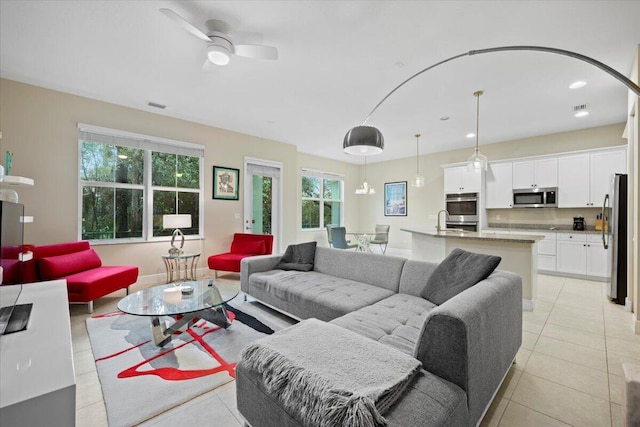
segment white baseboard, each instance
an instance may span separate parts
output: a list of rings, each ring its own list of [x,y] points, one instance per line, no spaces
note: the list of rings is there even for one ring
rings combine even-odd
[[[529,300],[523,299],[522,302],[522,306],[524,311],[533,311],[535,307],[535,301],[533,300]]]

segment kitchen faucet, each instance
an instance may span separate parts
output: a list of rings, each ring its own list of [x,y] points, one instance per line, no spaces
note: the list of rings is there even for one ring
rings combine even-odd
[[[440,215],[443,211],[446,215],[446,217],[445,221],[449,219],[450,217],[449,212],[445,209],[441,210],[440,210],[437,215],[437,227],[436,225],[437,232],[440,232],[442,229],[440,221],[441,215]],[[446,228],[446,223],[445,225],[445,230]]]

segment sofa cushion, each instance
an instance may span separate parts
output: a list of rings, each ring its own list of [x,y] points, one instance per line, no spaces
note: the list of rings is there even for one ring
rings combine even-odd
[[[437,306],[429,301],[420,297],[406,294],[395,294],[376,303],[344,315],[330,322],[372,339],[391,346],[413,356],[419,339],[422,327],[429,312]]]
[[[266,254],[266,249],[265,242],[261,240],[234,240],[231,245],[230,252],[238,254],[248,254],[261,255]]]
[[[295,245],[289,245],[279,262],[275,268],[285,270],[309,271],[313,269],[316,247],[318,243],[314,241],[312,242],[303,243]]]
[[[486,279],[495,269],[501,261],[501,257],[497,256],[475,253],[456,248],[438,265],[429,278],[425,287],[420,295],[438,305],[439,305],[482,280]]]
[[[97,253],[92,249],[89,249],[81,251],[55,256],[40,258],[38,262],[39,275],[41,279],[46,280],[55,279],[94,268],[100,267],[102,264],[101,260]]]
[[[250,254],[224,253],[225,254],[212,255],[207,259],[209,269],[224,271],[240,272],[240,263],[242,259],[253,255]]]
[[[135,283],[138,277],[138,267],[132,266],[103,266],[66,276],[69,302],[89,302],[121,289],[125,288]]]
[[[279,307],[286,305],[290,313],[303,318],[315,317],[321,320],[328,321],[343,315],[379,301],[394,294],[393,292],[382,288],[351,280],[323,274],[313,271],[306,272],[273,270],[266,272],[250,274],[249,284],[252,288],[252,295],[256,294],[258,298],[268,297],[267,303]]]

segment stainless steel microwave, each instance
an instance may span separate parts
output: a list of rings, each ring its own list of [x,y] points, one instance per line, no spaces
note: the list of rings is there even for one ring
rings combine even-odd
[[[541,188],[519,189],[513,189],[513,208],[522,207],[540,208],[543,207],[558,207],[557,188]]]

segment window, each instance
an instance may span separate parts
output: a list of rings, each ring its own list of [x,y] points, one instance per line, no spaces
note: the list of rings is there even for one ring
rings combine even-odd
[[[80,238],[96,242],[131,240],[143,241],[171,235],[173,230],[162,229],[162,219],[165,214],[191,214],[192,226],[182,230],[185,235],[199,235],[201,231],[200,211],[203,204],[203,146],[79,124],[80,179],[81,220],[79,228]]]
[[[302,174],[302,189],[301,194],[302,216],[302,230],[321,229],[328,225],[332,225],[339,226],[343,221],[343,177],[339,175],[322,172],[303,169]]]

